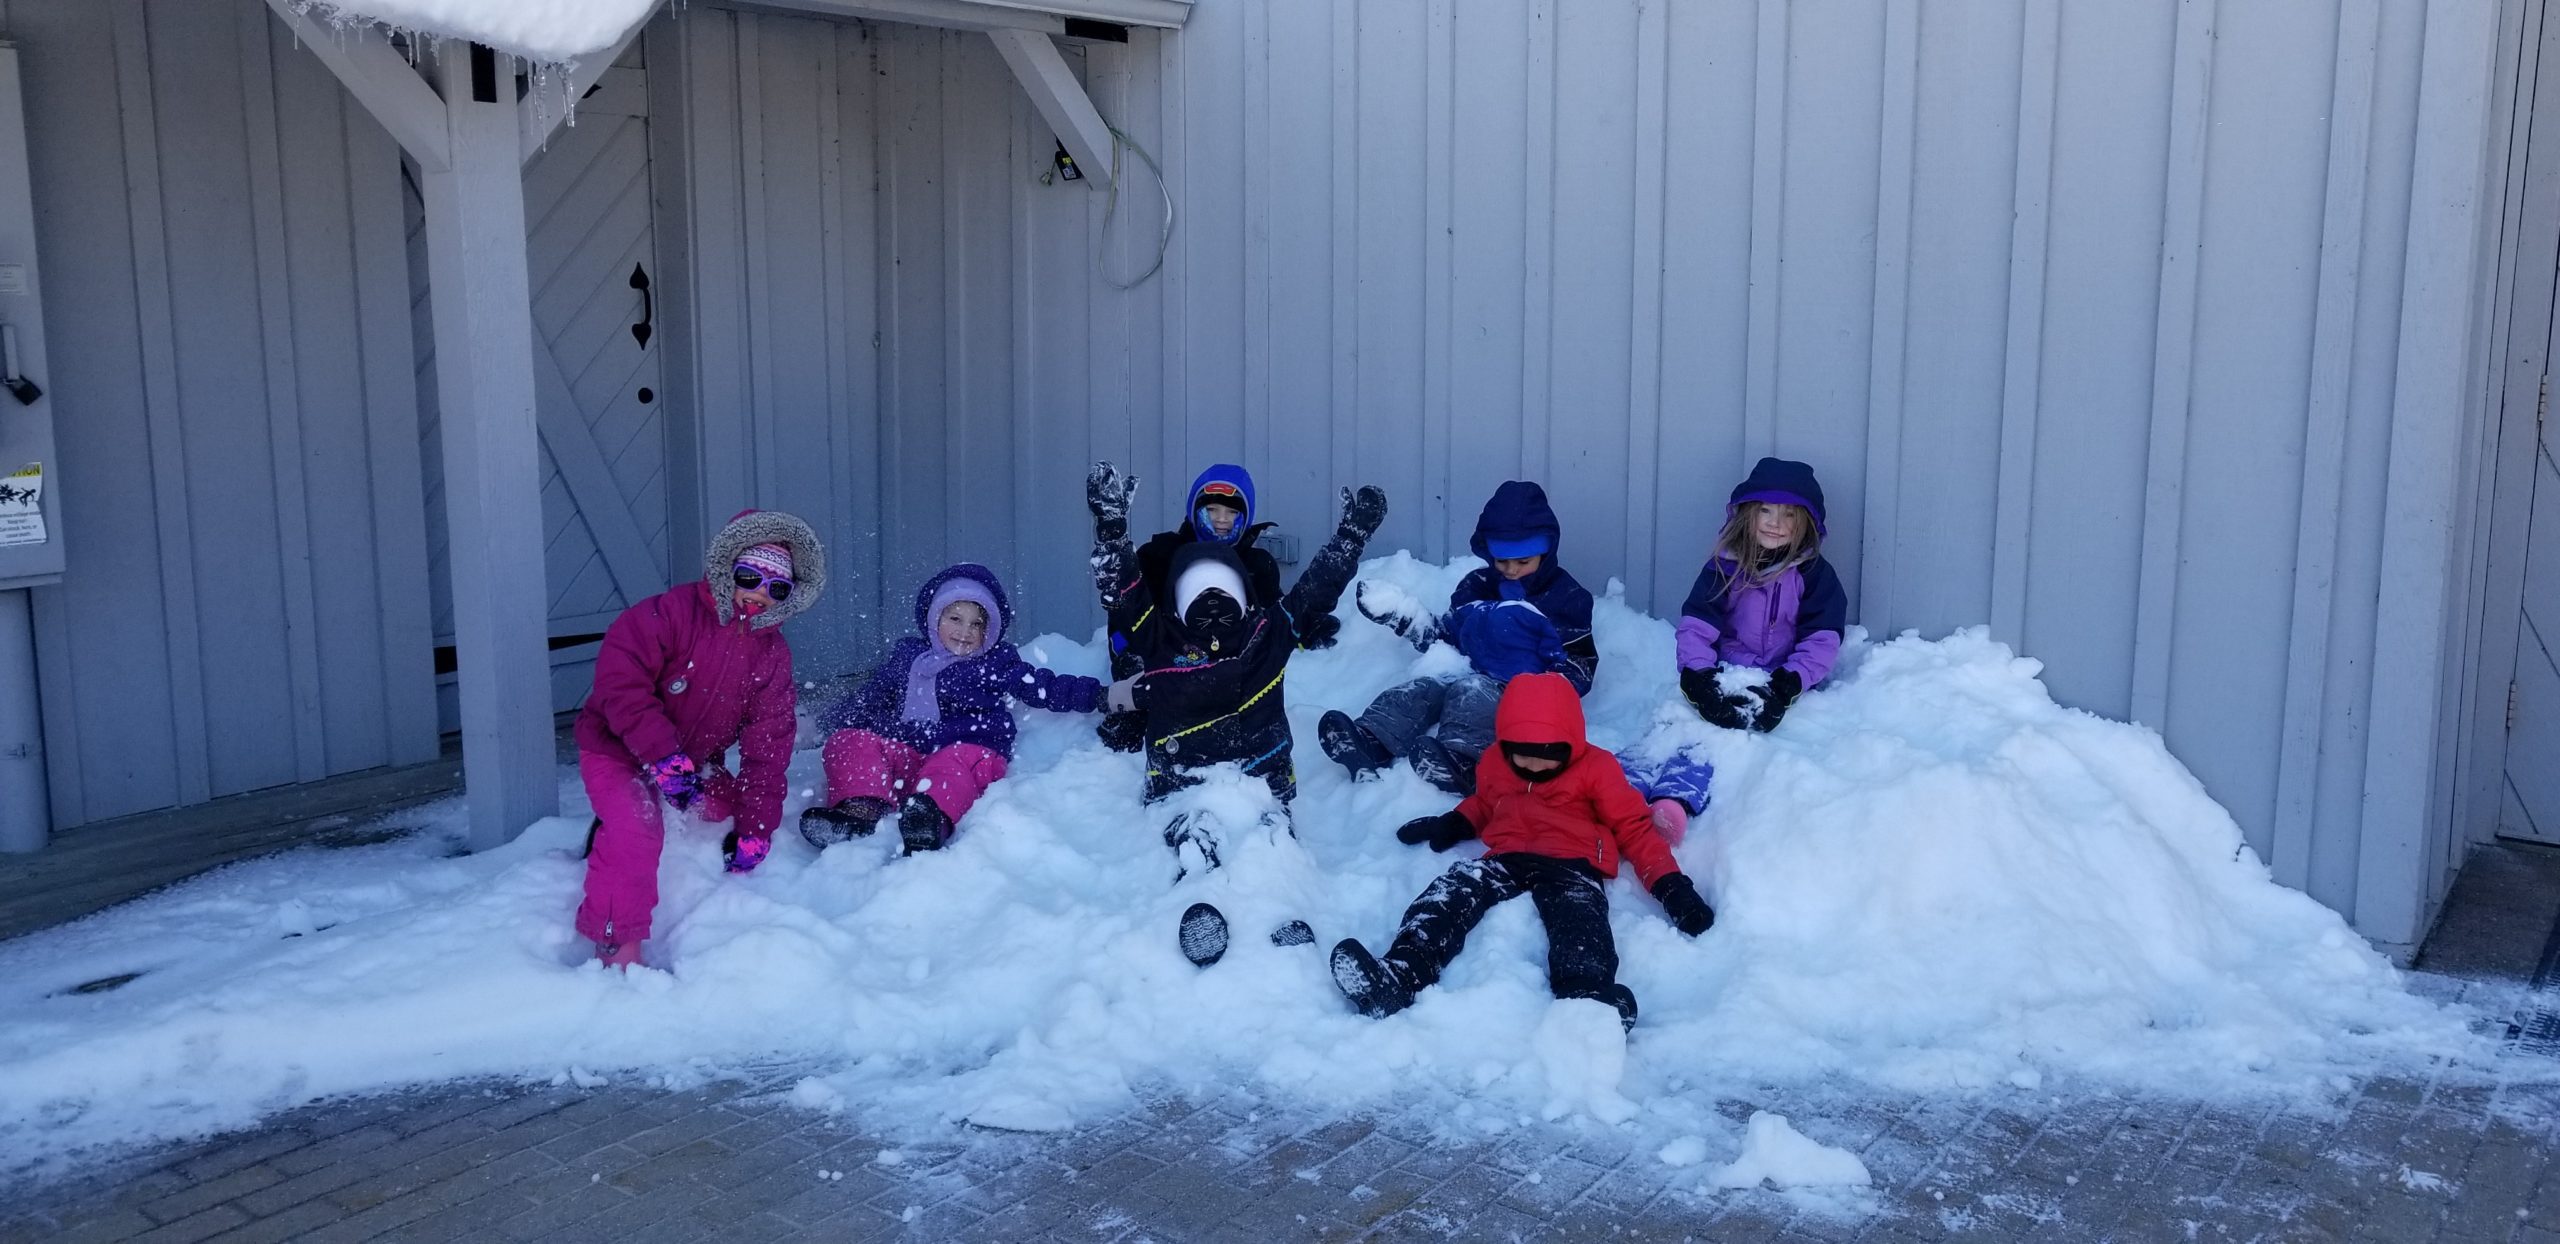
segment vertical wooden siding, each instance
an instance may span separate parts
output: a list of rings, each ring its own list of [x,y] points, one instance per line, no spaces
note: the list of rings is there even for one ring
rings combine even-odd
[[[2423,852],[2369,853],[2364,804],[2377,786],[2408,793],[2412,827],[2426,823],[2424,761],[2390,762],[2366,724],[2377,673],[2407,637],[2383,635],[2385,521],[2442,473],[2392,474],[2398,368],[2448,348],[2401,317],[2414,165],[2430,143],[2463,143],[2461,127],[2420,128],[2421,59],[2430,38],[2486,45],[2487,23],[2369,2],[2177,0],[2131,5],[1733,0],[1335,0],[1323,6],[1202,5],[1182,33],[1070,47],[1103,114],[1157,154],[1183,216],[1161,274],[1130,293],[1097,279],[1150,261],[1158,200],[1133,156],[1108,236],[1102,194],[1042,181],[1051,140],[982,39],[888,25],[861,33],[720,10],[691,10],[696,199],[725,197],[740,152],[768,196],[789,177],[738,110],[752,77],[762,116],[809,115],[813,90],[844,123],[839,210],[756,236],[706,220],[692,232],[703,277],[764,289],[840,227],[869,261],[833,271],[877,318],[876,384],[851,383],[834,423],[805,434],[877,458],[878,502],[844,520],[881,533],[877,588],[892,604],[942,559],[990,560],[1017,586],[1032,627],[1090,630],[1079,478],[1091,457],[1115,457],[1145,477],[1141,517],[1161,520],[1197,465],[1240,454],[1263,484],[1264,515],[1310,541],[1329,527],[1339,484],[1382,483],[1396,503],[1379,543],[1437,557],[1462,549],[1479,500],[1504,477],[1542,478],[1559,506],[1576,572],[1658,613],[1677,608],[1734,478],[1766,452],[1813,461],[1830,497],[1831,550],[1871,631],[1983,625],[2036,659],[2064,702],[2160,727],[2286,882],[2355,915],[2360,887],[2433,889]],[[832,49],[837,79],[746,72],[784,47]],[[753,494],[816,508],[843,479]],[[2407,941],[2416,908],[2396,905],[2365,931]],[[2487,75],[2486,64],[2436,47],[2443,73]],[[828,635],[849,654],[878,638],[847,622]],[[2461,82],[2438,82],[2457,121]]]
[[[400,261],[397,149],[255,0],[209,4],[169,0],[19,0],[6,14],[27,70],[38,231],[48,272],[65,526],[71,566],[62,586],[37,591],[38,640],[56,823],[67,825],[435,754],[423,521]]]

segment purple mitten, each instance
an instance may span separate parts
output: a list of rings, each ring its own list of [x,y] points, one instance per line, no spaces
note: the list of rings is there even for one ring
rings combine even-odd
[[[743,873],[752,871],[768,856],[771,846],[770,836],[743,834],[733,830],[724,841],[724,856],[726,872]]]
[[[674,753],[645,767],[644,774],[666,801],[680,811],[686,810],[702,793],[701,779],[691,758],[683,753]]]

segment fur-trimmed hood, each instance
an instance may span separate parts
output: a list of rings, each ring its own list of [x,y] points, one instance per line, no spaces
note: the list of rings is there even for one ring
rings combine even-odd
[[[735,619],[733,568],[740,553],[758,543],[781,543],[790,549],[793,559],[793,590],[789,596],[753,619],[751,626],[757,630],[775,627],[812,607],[824,590],[826,575],[825,552],[810,525],[786,512],[749,509],[738,513],[711,541],[705,556],[705,581],[711,593],[718,622],[724,627]]]

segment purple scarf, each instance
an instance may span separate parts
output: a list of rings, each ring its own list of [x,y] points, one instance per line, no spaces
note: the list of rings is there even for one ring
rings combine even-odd
[[[930,647],[909,666],[901,714],[904,720],[937,723],[941,719],[936,682],[941,671],[964,657],[948,650],[939,633],[939,623],[946,609],[955,603],[965,601],[977,604],[987,616],[987,635],[970,657],[990,650],[1003,636],[1002,614],[992,593],[974,578],[956,577],[935,593],[927,612],[926,636]]]

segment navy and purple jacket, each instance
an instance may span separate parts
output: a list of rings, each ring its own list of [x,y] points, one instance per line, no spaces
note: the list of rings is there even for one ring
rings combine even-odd
[[[1477,671],[1504,683],[1521,673],[1561,672],[1580,694],[1588,694],[1596,674],[1598,653],[1593,635],[1591,594],[1560,564],[1560,524],[1539,484],[1514,480],[1501,484],[1483,508],[1471,540],[1471,549],[1490,564],[1492,542],[1542,541],[1546,547],[1539,569],[1519,581],[1508,580],[1489,565],[1466,574],[1453,591],[1448,611],[1440,621],[1439,634],[1468,656]]]
[[[1708,669],[1722,663],[1794,670],[1808,689],[1824,681],[1836,661],[1846,621],[1846,596],[1836,574],[1818,555],[1762,584],[1736,587],[1741,568],[1728,556],[1717,556],[1703,568],[1684,603],[1676,631],[1677,661],[1682,669]],[[1818,535],[1826,531],[1822,492],[1809,464],[1764,457],[1730,496],[1727,515],[1750,501],[1800,505],[1810,513]]]
[[[1010,709],[1011,700],[1061,713],[1093,712],[1102,703],[1103,685],[1095,679],[1058,673],[1030,664],[1005,637],[1014,620],[1009,601],[992,570],[966,562],[941,571],[920,588],[914,605],[918,635],[902,638],[857,689],[819,716],[823,730],[860,729],[929,753],[959,743],[977,744],[1010,758],[1018,730]],[[942,646],[935,623],[937,614],[954,600],[972,600],[988,610],[987,636],[977,653],[959,658]]]

